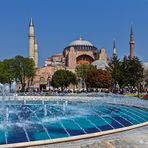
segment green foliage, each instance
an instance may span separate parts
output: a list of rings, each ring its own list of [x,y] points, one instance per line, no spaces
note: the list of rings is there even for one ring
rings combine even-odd
[[[125,75],[126,77],[125,82],[126,86],[128,83],[129,85],[134,87],[136,86],[143,81],[143,74],[144,70],[142,66],[142,65],[137,57],[134,57],[132,60],[128,59],[125,61],[126,66],[125,71]]]
[[[66,70],[60,70],[56,71],[52,77],[51,85],[56,88],[57,88],[61,87],[62,89],[69,86],[71,84],[75,85],[76,83],[77,85],[76,75],[70,71]]]
[[[7,83],[11,84],[12,80],[14,80],[15,76],[14,78],[14,72],[12,71],[14,71],[13,67],[13,63],[14,59],[7,59],[1,62],[0,63],[0,82],[3,83]]]
[[[8,83],[11,84],[12,80],[14,80],[14,70],[13,65],[14,59],[8,59],[3,61],[4,65],[4,69],[3,74],[4,72],[5,80],[6,82],[4,83]]]
[[[110,65],[109,63],[111,73],[112,75],[112,84],[116,84],[115,85],[121,81],[122,79],[121,67],[121,63],[119,59],[118,60],[117,56],[114,56],[111,60]]]
[[[144,73],[144,80],[148,85],[148,70],[145,70]]]
[[[111,87],[112,79],[110,72],[109,72],[106,70],[101,70],[93,69],[89,71],[88,71],[85,82],[86,82],[87,87],[90,88],[109,88]]]
[[[4,71],[4,63],[0,61],[0,81],[1,83],[5,83],[5,79],[3,71]]]
[[[96,67],[92,65],[88,64],[81,64],[83,65],[79,65],[75,68],[77,69],[75,70],[78,77],[78,78],[82,78],[80,79],[85,80],[87,75],[88,71],[95,69],[96,69]]]
[[[11,84],[12,80],[15,80],[20,81],[20,82],[22,86],[22,90],[24,91],[26,85],[26,81],[29,79],[34,77],[35,75],[34,63],[32,59],[26,58],[21,56],[17,56],[13,59],[7,59],[3,61],[0,62],[0,82],[3,83],[7,83]]]
[[[27,80],[34,77],[35,76],[34,61],[32,59],[23,57],[21,56],[16,56],[14,60],[13,65],[15,72],[14,70],[15,78],[15,79],[20,81],[22,86],[22,91],[26,90],[25,89],[26,83]]]
[[[131,60],[130,58],[125,57],[124,56],[123,61],[120,61],[114,58],[112,60],[110,64],[110,68],[113,80],[112,82],[114,86],[115,85],[116,85],[118,81],[119,86],[121,87],[128,86],[135,87],[139,85],[139,83],[143,81],[143,68],[141,63],[137,57],[135,57]]]

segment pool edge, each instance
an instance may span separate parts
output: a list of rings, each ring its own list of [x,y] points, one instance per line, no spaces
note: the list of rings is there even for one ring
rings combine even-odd
[[[53,144],[67,142],[81,140],[91,138],[99,137],[113,134],[122,132],[138,128],[146,126],[148,126],[148,122],[144,122],[144,123],[134,125],[122,128],[115,129],[101,132],[94,133],[82,135],[69,137],[64,138],[60,138],[47,140],[34,141],[28,142],[17,143],[11,144],[0,145],[0,148],[11,148],[9,147],[13,148],[26,147],[35,146],[44,145]]]

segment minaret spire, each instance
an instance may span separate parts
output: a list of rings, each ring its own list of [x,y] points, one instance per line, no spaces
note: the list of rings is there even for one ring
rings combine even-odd
[[[131,24],[130,37],[130,43],[129,41],[130,47],[130,59],[133,59],[134,57],[134,47],[135,43],[134,39],[133,28]]]
[[[130,36],[131,35],[133,35],[133,28],[131,24]]]
[[[38,43],[36,39],[35,38],[34,49],[34,56],[35,68],[39,67],[38,66]]]
[[[34,26],[32,17],[31,16],[29,26]]]
[[[28,36],[29,42],[29,58],[32,58],[35,64],[36,69],[38,66],[38,44],[36,40],[35,34],[33,20],[31,16],[29,24],[29,32]]]
[[[115,39],[113,42],[113,57],[116,56],[117,52],[116,54],[116,48]]]
[[[78,39],[82,41],[83,39],[82,35],[80,35],[80,39]]]
[[[34,61],[34,50],[35,36],[34,27],[32,17],[30,18],[29,27],[29,32],[28,36],[29,42],[29,58],[32,58]]]

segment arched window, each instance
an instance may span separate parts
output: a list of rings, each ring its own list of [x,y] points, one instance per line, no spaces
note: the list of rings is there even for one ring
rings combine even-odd
[[[88,55],[79,55],[81,56],[77,57],[76,62],[77,60],[77,64],[90,64],[94,61],[93,58]]]

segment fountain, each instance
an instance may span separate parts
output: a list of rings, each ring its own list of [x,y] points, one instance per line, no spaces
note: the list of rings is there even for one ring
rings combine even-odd
[[[14,80],[11,85],[7,83],[5,84],[0,83],[0,94],[2,97],[1,104],[2,104],[1,108],[5,115],[5,121],[7,121],[8,123],[9,117],[9,108],[10,104],[9,101],[8,101],[11,95],[12,92],[15,97],[16,95],[16,83]]]
[[[0,93],[3,93],[3,85],[4,84],[0,83]]]
[[[45,103],[44,105],[44,117],[48,116],[47,115],[47,108]]]
[[[5,120],[8,122],[9,118],[9,109],[10,108],[6,107],[6,112],[5,110],[6,118]]]
[[[26,105],[26,100],[24,98],[23,103],[23,105]]]
[[[148,121],[148,102],[145,100],[139,100],[138,98],[126,97],[120,95],[106,94],[100,93],[84,95],[70,97],[68,96],[57,97],[59,96],[42,97],[38,96],[38,99],[34,100],[27,96],[21,98],[24,100],[20,101],[21,97],[16,95],[16,82],[12,82],[11,88],[8,84],[0,84],[0,94],[3,95],[1,100],[0,109],[0,144],[9,144],[34,141],[51,139],[75,136],[80,135],[85,135],[105,131],[123,128],[130,126],[137,125]]]
[[[67,109],[68,104],[68,100],[66,100],[63,104],[63,108],[62,106],[63,110],[64,115],[65,114]]]

